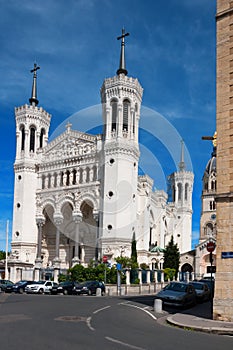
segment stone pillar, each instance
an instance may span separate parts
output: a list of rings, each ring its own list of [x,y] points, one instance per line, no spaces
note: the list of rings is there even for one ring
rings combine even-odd
[[[123,120],[123,108],[122,104],[118,104],[118,114],[117,112],[118,116],[117,129],[117,137],[122,137]]]
[[[189,283],[190,279],[189,273],[188,270],[185,274],[186,277],[185,278],[187,283]]]
[[[77,211],[74,211],[72,215],[73,219],[73,220],[75,223],[75,247],[74,256],[72,260],[72,266],[73,266],[80,263],[79,252],[79,247],[80,243],[79,232],[80,223],[82,220],[82,213]]]
[[[40,270],[42,266],[41,252],[42,242],[42,233],[43,227],[45,223],[45,219],[43,215],[40,215],[42,216],[36,218],[36,222],[38,230],[37,243],[37,251],[35,263],[35,274],[34,278],[36,281],[40,280]]]
[[[142,284],[142,270],[140,269],[138,269],[138,275],[139,283]]]
[[[164,273],[165,272],[161,271],[161,282],[163,285],[164,281]]]
[[[61,225],[63,221],[63,217],[61,213],[54,213],[53,217],[54,223],[56,226],[56,233],[55,252],[55,257],[53,261],[54,273],[54,282],[58,282],[58,278],[60,270],[60,266],[61,262],[59,255],[60,236],[60,225]]]
[[[154,277],[154,283],[157,283],[158,279],[158,271],[156,270],[153,271]]]
[[[147,269],[146,277],[147,283],[148,284],[150,284],[150,269]]]
[[[85,256],[85,252],[84,245],[83,243],[80,245],[81,249],[81,260],[80,258],[82,264],[83,263],[84,263]]]
[[[130,285],[130,269],[126,269],[126,285]]]

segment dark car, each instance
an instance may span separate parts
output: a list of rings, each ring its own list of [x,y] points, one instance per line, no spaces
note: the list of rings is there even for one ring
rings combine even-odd
[[[215,279],[214,281],[214,279],[210,280],[212,279],[202,279],[197,282],[202,282],[207,284],[210,290],[212,298],[213,296],[214,298]]]
[[[2,291],[6,291],[7,286],[9,286],[13,285],[13,282],[9,280],[6,280],[0,279],[0,292]]]
[[[194,305],[196,304],[196,293],[194,287],[190,283],[182,282],[171,282],[159,292],[155,295],[156,299],[158,299],[162,300],[163,304],[168,305],[183,307]]]
[[[53,286],[51,290],[51,294],[62,294],[66,295],[70,294],[68,295],[74,294],[73,292],[75,285],[78,282],[68,281],[63,281],[65,282],[60,282],[57,286]]]
[[[25,291],[25,289],[27,285],[35,283],[35,281],[34,281],[23,280],[19,281],[14,284],[7,286],[6,290],[4,291],[7,293],[13,293],[11,292],[23,294]]]
[[[192,284],[194,288],[196,293],[197,301],[200,302],[209,301],[211,297],[211,293],[210,289],[206,283],[197,281],[193,281],[189,283]]]
[[[79,295],[84,294],[91,295],[96,294],[97,288],[100,288],[101,290],[101,295],[104,295],[105,293],[105,286],[103,282],[97,281],[84,281],[86,282],[79,283],[74,286],[74,294],[78,294]]]

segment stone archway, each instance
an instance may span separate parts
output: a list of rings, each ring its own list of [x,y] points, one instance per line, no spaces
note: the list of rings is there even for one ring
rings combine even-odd
[[[81,254],[81,263],[88,264],[92,259],[96,259],[97,257],[96,247],[97,243],[97,226],[96,221],[93,214],[94,210],[94,206],[92,202],[90,200],[86,199],[81,203],[80,208],[82,215],[82,221],[80,224],[80,232]]]

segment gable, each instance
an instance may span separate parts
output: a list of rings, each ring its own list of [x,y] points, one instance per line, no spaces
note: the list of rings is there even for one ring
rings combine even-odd
[[[95,155],[97,148],[97,140],[96,136],[91,135],[73,131],[71,132],[66,132],[55,139],[45,147],[43,153],[42,162],[45,162],[59,160],[76,157],[81,157],[92,154]]]

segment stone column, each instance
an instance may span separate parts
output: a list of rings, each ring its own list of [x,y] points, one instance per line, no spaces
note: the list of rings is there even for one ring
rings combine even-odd
[[[72,215],[73,219],[73,220],[75,223],[75,247],[74,256],[72,260],[72,266],[73,266],[80,263],[79,252],[79,247],[80,243],[79,232],[80,223],[82,220],[82,213],[77,211],[74,211]]]
[[[45,219],[43,215],[40,215],[42,216],[36,218],[36,222],[38,230],[37,243],[37,251],[35,263],[35,274],[34,278],[36,281],[40,280],[40,270],[42,266],[41,252],[42,242],[42,233],[43,227],[45,223]]]
[[[56,227],[56,233],[55,252],[55,258],[53,259],[54,275],[54,282],[58,282],[58,278],[60,270],[60,266],[61,262],[59,255],[60,236],[60,225],[61,225],[63,221],[63,217],[61,213],[54,213],[53,217],[54,223]]]
[[[150,269],[147,269],[147,275],[146,276],[147,280],[147,284],[150,284]]]
[[[138,275],[139,283],[142,284],[142,270],[140,269],[138,269]]]
[[[164,281],[164,273],[165,272],[161,271],[161,282],[163,285]]]
[[[126,285],[130,285],[130,269],[126,269]]]
[[[117,122],[117,137],[122,137],[123,120],[123,108],[122,104],[118,104]]]

